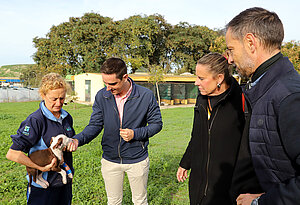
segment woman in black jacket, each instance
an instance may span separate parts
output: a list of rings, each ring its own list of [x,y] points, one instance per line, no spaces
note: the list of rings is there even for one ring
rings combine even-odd
[[[248,180],[250,175],[243,178],[241,174],[239,180],[233,180],[233,173],[236,171],[235,166],[239,156],[245,120],[242,103],[242,92],[240,87],[236,80],[231,76],[228,63],[226,58],[220,54],[216,53],[210,53],[201,58],[197,63],[196,70],[197,79],[194,84],[199,87],[200,94],[198,95],[194,111],[194,120],[191,139],[187,148],[182,158],[178,169],[177,176],[178,181],[182,182],[187,179],[189,169],[191,169],[189,184],[189,190],[190,204],[213,205],[220,205],[235,204],[235,198],[242,190],[243,179]],[[242,153],[248,153],[247,145],[242,147]],[[252,192],[252,190],[243,189],[243,191]],[[242,140],[246,145],[248,140]]]

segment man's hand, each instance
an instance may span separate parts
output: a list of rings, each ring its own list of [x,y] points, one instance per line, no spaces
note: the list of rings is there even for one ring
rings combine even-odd
[[[177,173],[177,179],[179,182],[183,182],[188,178],[187,174],[187,170],[181,167],[179,167]]]
[[[256,198],[262,195],[263,193],[259,194],[240,194],[236,200],[237,201],[237,205],[251,205],[252,201]]]
[[[79,144],[77,139],[72,139],[72,142],[69,143],[67,147],[67,151],[72,152],[76,151],[78,148],[78,144]]]
[[[134,135],[134,131],[131,129],[120,129],[120,135],[124,140],[124,141],[128,142],[133,139]]]

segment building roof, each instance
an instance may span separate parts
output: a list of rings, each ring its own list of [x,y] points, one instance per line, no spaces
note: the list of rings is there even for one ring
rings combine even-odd
[[[196,78],[196,76],[194,75],[174,75],[166,74],[168,75],[163,75],[163,81],[166,82],[195,82]],[[129,74],[129,78],[130,76],[134,81],[141,82],[149,81],[150,75],[146,74]]]
[[[172,75],[174,74],[165,74],[167,75],[163,75],[163,81],[166,82],[195,82],[196,78],[196,75],[190,74]],[[133,79],[134,81],[141,82],[148,82],[150,77],[151,76],[147,73],[137,73],[133,74],[129,74],[129,77]],[[101,73],[83,73],[81,74],[77,74],[80,75],[101,75]],[[72,76],[71,79],[74,80],[74,76]]]
[[[21,82],[20,78],[16,77],[0,77],[0,81],[8,83],[20,83]]]

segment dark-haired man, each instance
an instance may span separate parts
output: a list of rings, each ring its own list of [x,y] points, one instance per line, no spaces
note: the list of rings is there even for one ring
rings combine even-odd
[[[300,77],[287,57],[283,57],[280,51],[284,35],[283,25],[277,14],[262,8],[255,7],[245,10],[231,20],[226,27],[226,42],[229,56],[228,61],[235,64],[240,74],[250,78],[250,79],[244,91],[248,104],[248,108],[251,113],[251,118],[249,126],[249,141],[253,164],[258,178],[264,192],[261,196],[257,195],[246,194],[240,195],[237,199],[237,204],[282,205],[287,205],[300,204],[300,112],[299,108],[300,102]]]
[[[75,144],[70,144],[68,148],[71,151],[75,151],[78,147],[88,143],[97,136],[104,127],[102,142],[103,153],[101,162],[102,166],[101,169],[104,180],[109,205],[115,205],[122,204],[123,190],[123,182],[125,173],[127,173],[132,193],[132,200],[135,205],[143,205],[147,204],[147,184],[149,168],[149,162],[147,146],[150,138],[162,129],[162,122],[160,110],[153,92],[141,86],[135,84],[133,80],[128,77],[126,65],[124,61],[118,58],[109,58],[103,64],[100,69],[103,81],[106,86],[97,93],[93,107],[93,111],[89,123],[82,132],[75,136]]]

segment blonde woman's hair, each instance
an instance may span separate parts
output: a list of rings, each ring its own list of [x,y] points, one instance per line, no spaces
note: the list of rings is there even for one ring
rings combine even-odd
[[[57,73],[50,73],[48,74],[47,74],[42,78],[41,83],[39,88],[39,92],[41,96],[46,95],[49,90],[52,90],[61,88],[65,89],[66,93],[68,91],[70,87],[68,83],[66,83],[63,77]]]

